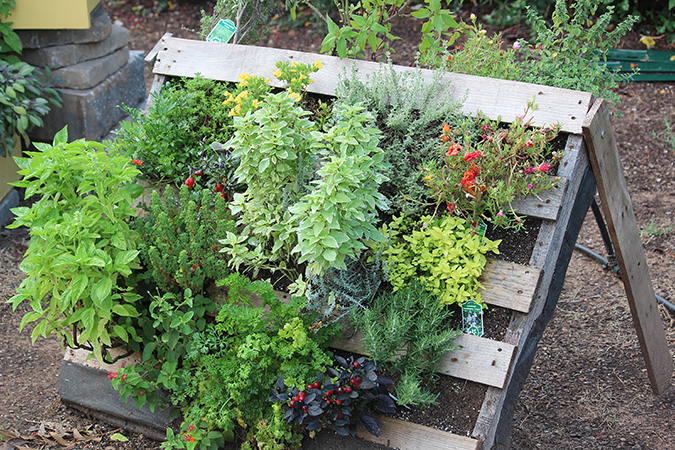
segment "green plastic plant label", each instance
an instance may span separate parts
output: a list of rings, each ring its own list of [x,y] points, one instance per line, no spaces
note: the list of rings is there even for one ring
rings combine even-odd
[[[211,31],[206,39],[207,42],[226,43],[230,40],[236,31],[236,27],[233,21],[228,19],[223,20],[221,19]]]
[[[487,225],[481,218],[478,223],[478,227],[477,234],[481,237],[481,241],[483,241],[486,235],[487,229]]]
[[[484,333],[483,322],[483,314],[482,307],[473,300],[469,300],[462,305],[463,332],[481,337]]]

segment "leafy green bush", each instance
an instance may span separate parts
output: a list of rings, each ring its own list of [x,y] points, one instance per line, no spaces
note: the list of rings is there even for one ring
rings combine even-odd
[[[438,157],[437,128],[443,121],[453,123],[457,121],[461,101],[454,100],[448,92],[439,96],[439,92],[444,92],[440,77],[444,72],[436,72],[431,82],[425,82],[420,72],[399,73],[390,65],[386,65],[369,77],[366,83],[357,80],[355,71],[341,79],[337,87],[335,108],[345,105],[361,103],[375,115],[378,128],[382,131],[380,147],[386,149],[384,161],[390,169],[385,173],[389,179],[382,184],[380,190],[390,202],[390,212],[394,214],[419,215],[427,205],[427,193],[422,180],[420,168],[426,160]]]
[[[365,247],[360,240],[382,238],[372,223],[378,209],[386,209],[386,201],[378,192],[379,184],[385,179],[382,173],[384,169],[382,150],[378,146],[378,134],[372,124],[372,118],[359,107],[350,107],[333,113],[336,123],[325,133],[313,130],[314,124],[306,118],[308,112],[297,106],[294,97],[285,92],[265,97],[260,109],[235,120],[236,133],[228,144],[233,147],[233,154],[241,160],[235,175],[238,181],[247,183],[246,191],[235,196],[231,207],[244,231],[239,235],[230,232],[222,242],[235,268],[245,264],[257,269],[279,270],[290,282],[298,280],[303,271],[302,264],[308,263],[308,272],[319,274],[330,267],[343,268],[347,257],[352,257]],[[319,156],[322,161],[317,170]]]
[[[80,140],[68,144],[66,128],[55,135],[53,144],[35,143],[37,151],[27,152],[28,158],[15,158],[25,179],[12,184],[26,189],[26,197],[41,196],[32,206],[11,209],[17,218],[10,228],[28,226],[31,238],[30,244],[20,268],[28,275],[9,302],[14,309],[24,301],[29,302],[31,310],[22,319],[20,328],[31,322],[38,322],[32,333],[33,342],[40,335],[47,336],[55,333],[67,346],[88,348],[98,360],[103,360],[109,347],[139,339],[132,327],[117,323],[121,317],[134,317],[140,314],[136,304],[140,297],[133,290],[132,271],[138,267],[138,233],[129,227],[128,221],[136,215],[132,205],[143,189],[132,182],[140,171],[124,156],[103,152],[101,144]]]
[[[177,84],[167,84],[153,97],[153,101],[145,112],[130,108],[124,108],[133,121],[123,121],[115,139],[111,144],[111,148],[141,162],[140,169],[146,178],[152,180],[165,180],[178,184],[184,182],[187,173],[192,175],[203,159],[208,157],[212,152],[209,146],[212,142],[223,142],[231,136],[232,117],[230,116],[231,106],[223,103],[225,96],[229,91],[228,85],[197,77]]]
[[[226,203],[222,197],[207,190],[191,193],[187,185],[182,185],[177,196],[171,188],[165,188],[163,199],[157,191],[152,192],[149,215],[143,218],[138,218],[135,223],[141,237],[139,247],[141,259],[153,282],[164,292],[180,293],[187,289],[196,294],[200,294],[217,280],[226,277],[229,273],[226,260],[222,254],[218,252],[218,237],[235,230],[234,223]]]

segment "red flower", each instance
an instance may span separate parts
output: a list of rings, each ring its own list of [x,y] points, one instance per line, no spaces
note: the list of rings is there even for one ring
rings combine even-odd
[[[524,173],[527,174],[531,174],[536,172],[536,169],[532,167],[529,167],[525,169]]]
[[[481,152],[479,150],[477,151],[471,152],[467,152],[464,156],[464,160],[467,162],[469,162],[480,157],[481,156]]]
[[[453,156],[457,155],[462,148],[461,145],[454,143],[449,147],[449,148],[446,154],[448,156]]]
[[[476,164],[474,161],[468,171],[474,175],[474,177],[480,174],[480,169]]]
[[[191,432],[194,431],[194,426],[195,425],[191,424],[187,427],[187,430]]]
[[[121,377],[122,382],[123,381],[127,380],[128,376],[127,374],[123,374]]]
[[[524,146],[529,148],[534,147],[534,142],[530,139],[529,139],[525,142]]]
[[[191,265],[192,271],[193,273],[197,271],[196,270],[198,269],[198,266],[194,264]]]
[[[215,188],[215,192],[222,192],[224,188],[224,187],[221,182],[217,183]]]
[[[108,372],[107,378],[108,377],[110,379],[114,379],[118,377],[118,372]]]
[[[139,165],[137,166],[142,166],[143,162],[137,159],[132,159],[132,163],[135,164]]]
[[[443,129],[443,133],[448,133],[450,132],[450,128],[449,124],[445,123],[444,122]]]
[[[448,214],[452,215],[451,214],[453,213],[455,205],[453,204],[455,203],[448,203],[447,206]]]
[[[449,139],[450,138],[446,135],[442,135],[441,140],[442,138],[442,142],[444,142],[444,143],[448,141]]]
[[[552,168],[553,167],[545,163],[542,163],[535,169],[541,172],[546,172]]]

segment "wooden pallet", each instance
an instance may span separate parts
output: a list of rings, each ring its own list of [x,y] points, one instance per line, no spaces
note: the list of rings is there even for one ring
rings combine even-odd
[[[467,437],[390,418],[383,418],[384,426],[381,439],[364,433],[361,437],[392,447],[404,449],[481,449],[506,448],[510,445],[512,416],[521,387],[529,372],[538,342],[555,309],[576,238],[596,190],[596,182],[586,146],[588,140],[596,147],[602,131],[588,132],[588,123],[603,127],[602,136],[612,132],[603,121],[601,126],[588,115],[600,104],[587,93],[516,82],[449,73],[443,76],[442,84],[455,98],[463,99],[463,113],[475,116],[478,111],[490,118],[510,122],[525,110],[528,101],[534,98],[539,109],[534,113],[533,124],[537,126],[560,124],[563,132],[568,133],[565,152],[558,174],[562,179],[557,188],[537,197],[523,199],[516,204],[518,213],[543,219],[529,264],[521,265],[491,259],[483,275],[483,299],[490,305],[511,310],[511,320],[503,339],[499,341],[465,335],[459,338],[459,349],[446,357],[440,365],[440,373],[488,386],[476,423]],[[311,77],[316,81],[307,87],[310,92],[327,95],[334,94],[339,75],[356,65],[359,76],[364,78],[380,69],[380,64],[366,61],[341,60],[334,57],[268,48],[202,42],[165,36],[146,59],[155,75],[151,95],[158,90],[168,77],[194,77],[197,73],[206,78],[234,82],[244,72],[270,78],[272,86],[279,82],[272,75],[277,61],[322,62],[323,68]],[[654,350],[647,353],[657,367],[647,361],[652,385],[657,391],[665,387],[672,368],[665,341],[659,337],[660,322],[656,325],[653,308],[640,309],[644,323],[636,328],[651,330],[643,341]],[[363,353],[359,336],[334,343],[337,348]],[[648,276],[644,282],[646,263],[636,269],[622,267],[623,273],[636,276],[651,288]],[[421,70],[423,77],[430,80],[434,77],[431,71]],[[404,72],[418,69],[396,66],[395,70]],[[637,229],[633,220],[624,227]],[[643,251],[640,247],[630,249],[631,254]],[[644,302],[650,302],[648,291]]]

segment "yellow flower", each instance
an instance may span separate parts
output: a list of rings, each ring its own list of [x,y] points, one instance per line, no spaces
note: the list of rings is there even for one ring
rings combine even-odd
[[[649,36],[642,36],[639,41],[644,44],[647,48],[648,49],[655,45],[655,39]]]
[[[302,81],[308,77],[304,74],[301,74],[299,78],[300,81]]]
[[[314,68],[319,69],[321,69],[323,67],[321,61],[317,59],[314,64]]]
[[[295,83],[297,80],[294,76],[291,80],[292,83]]]
[[[249,78],[252,77],[247,73],[242,73],[238,78],[239,81],[241,82],[245,81]]]
[[[296,102],[299,102],[301,99],[301,95],[295,92],[291,92],[287,95],[292,98],[295,99]]]
[[[235,102],[240,104],[240,103],[248,97],[248,92],[246,89],[238,94],[235,100]]]
[[[280,69],[277,69],[274,73],[273,71],[273,76],[277,77],[275,78],[280,78],[282,74],[282,73]]]

